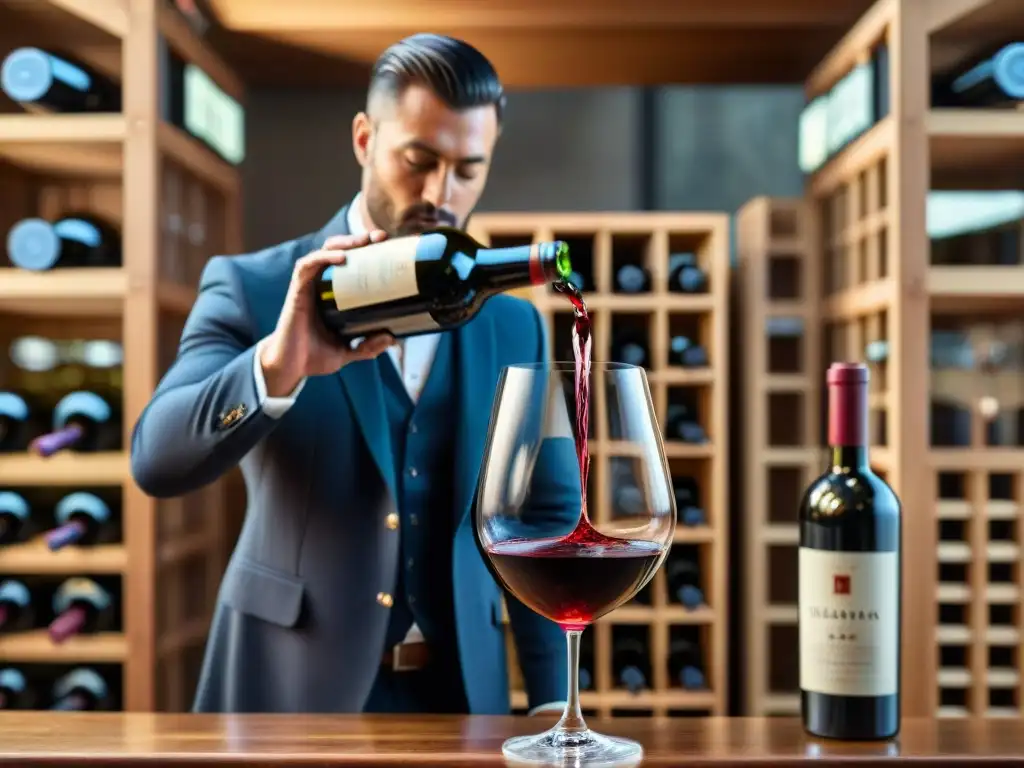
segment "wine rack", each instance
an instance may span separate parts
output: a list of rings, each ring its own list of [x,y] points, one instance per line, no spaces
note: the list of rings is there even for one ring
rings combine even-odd
[[[157,0],[106,0],[90,3],[35,0],[0,6],[0,22],[17,46],[35,46],[79,59],[120,85],[123,107],[121,113],[56,113],[23,109],[6,100],[0,118],[0,225],[5,237],[15,223],[29,216],[51,220],[73,211],[106,219],[118,229],[124,249],[121,266],[27,271],[0,257],[0,390],[18,390],[40,397],[48,406],[65,391],[103,387],[120,417],[120,444],[113,450],[92,453],[67,451],[45,459],[29,453],[0,453],[0,491],[17,492],[33,509],[29,539],[0,547],[0,580],[13,579],[29,585],[39,608],[35,624],[22,632],[0,632],[0,667],[17,667],[44,689],[67,671],[85,666],[98,672],[108,687],[107,706],[128,711],[189,710],[226,552],[223,485],[217,483],[187,498],[159,500],[148,497],[131,481],[129,449],[133,425],[174,356],[204,262],[211,255],[242,250],[239,171],[193,137],[161,117],[159,60],[162,45],[199,69],[236,100],[242,100],[241,82],[168,3]],[[112,498],[118,529],[110,541],[51,552],[42,539],[60,497],[76,491],[96,491]],[[113,597],[109,627],[55,644],[46,632],[53,584],[85,576]],[[14,340],[41,336],[57,356],[45,371],[19,368],[8,353]],[[81,354],[97,340],[113,341],[123,353],[119,365],[97,370]]]
[[[973,250],[965,237],[943,242],[933,232],[951,224],[951,207],[937,207],[938,192],[1017,189],[1024,150],[1024,116],[1019,111],[986,107],[936,107],[929,102],[931,78],[1024,35],[1024,16],[1014,3],[924,3],[913,0],[878,0],[820,64],[805,83],[809,101],[825,93],[863,62],[876,61],[876,90],[887,94],[889,107],[807,179],[806,196],[818,219],[823,267],[820,310],[824,326],[824,360],[864,360],[871,368],[870,402],[873,463],[902,499],[906,542],[903,552],[903,703],[905,716],[1020,716],[1022,710],[1020,578],[1019,549],[1022,449],[1006,413],[1019,407],[1020,374],[1011,363],[993,363],[991,347],[1011,348],[1017,343],[1024,300],[1024,276],[1017,229],[1015,258],[995,261],[977,253],[957,261],[953,253]],[[957,213],[985,203],[976,197]],[[988,235],[1007,241],[994,227]],[[956,357],[955,346],[970,352]]]
[[[824,370],[821,357],[816,219],[803,199],[755,198],[737,212],[738,269],[733,306],[737,317],[732,381],[736,389],[737,424],[742,425],[741,481],[738,485],[743,506],[737,506],[742,541],[743,641],[740,646],[746,712],[757,716],[790,715],[799,713],[799,667],[793,649],[797,647],[797,513],[802,492],[823,469],[820,441]]]
[[[697,489],[695,504],[704,513],[687,525],[681,516],[669,558],[647,587],[632,603],[618,608],[584,633],[592,686],[580,693],[583,710],[604,715],[723,715],[727,713],[728,553],[728,438],[727,431],[729,234],[727,215],[696,213],[596,213],[532,214],[492,213],[473,216],[471,234],[494,247],[556,239],[567,240],[593,321],[593,360],[613,361],[613,338],[628,334],[646,348],[645,361],[658,421],[664,430],[670,408],[679,396],[689,396],[706,442],[665,441],[666,454],[677,490],[692,477]],[[606,420],[600,387],[595,390],[595,428],[591,435],[591,514],[598,523],[611,517],[616,455],[613,446],[601,437]],[[554,358],[572,361],[570,305],[547,287],[521,294],[535,302],[548,324]],[[645,645],[649,666],[640,691],[633,693],[615,678],[613,647],[629,640]],[[670,647],[687,642],[699,648],[702,685],[686,688],[670,678]],[[690,258],[705,282],[696,292],[684,293],[668,289],[673,268]],[[702,599],[686,605],[670,593],[669,576],[694,570]],[[670,365],[670,338],[687,339],[707,355],[692,366]],[[643,293],[618,291],[615,276],[624,266],[642,267],[649,280]],[[510,665],[513,711],[523,710],[527,703],[515,662]],[[509,633],[509,653],[516,652]]]

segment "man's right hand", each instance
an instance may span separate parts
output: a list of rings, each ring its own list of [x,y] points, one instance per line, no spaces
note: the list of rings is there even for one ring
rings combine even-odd
[[[353,349],[332,338],[317,317],[314,301],[313,283],[326,266],[344,264],[347,251],[385,240],[387,234],[378,230],[365,235],[342,235],[329,238],[320,250],[301,258],[296,262],[283,308],[274,331],[262,342],[259,361],[263,370],[268,396],[285,397],[306,377],[334,373],[350,362],[375,358],[396,342],[389,334],[381,334],[364,339]]]

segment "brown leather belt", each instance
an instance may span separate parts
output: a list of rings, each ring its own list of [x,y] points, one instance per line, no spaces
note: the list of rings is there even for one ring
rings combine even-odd
[[[399,643],[382,656],[382,666],[387,667],[396,672],[420,670],[426,666],[430,656],[428,647],[425,642]]]

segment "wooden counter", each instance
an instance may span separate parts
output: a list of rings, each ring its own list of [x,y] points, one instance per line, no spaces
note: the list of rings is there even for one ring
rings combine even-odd
[[[552,719],[499,717],[386,717],[258,715],[220,716],[177,714],[97,714],[0,712],[0,763],[29,768],[44,766],[264,766],[268,765],[365,766],[502,766],[501,741],[512,735],[535,732],[551,723]],[[827,743],[805,738],[797,721],[789,719],[617,719],[590,723],[603,732],[637,738],[645,747],[648,766],[731,766],[761,764],[788,766],[814,761],[816,765],[867,765],[884,756],[928,762],[935,766],[957,766],[984,761],[1024,765],[1024,730],[1018,720],[913,720],[905,722],[902,736],[894,743],[862,744]]]

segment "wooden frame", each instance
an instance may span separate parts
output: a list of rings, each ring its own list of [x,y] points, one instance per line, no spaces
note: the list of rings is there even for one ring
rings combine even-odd
[[[470,232],[483,243],[508,245],[561,238],[568,240],[575,253],[590,251],[591,260],[577,258],[573,265],[589,276],[585,297],[594,322],[593,360],[610,361],[612,335],[619,323],[637,320],[646,330],[651,362],[648,372],[657,417],[664,426],[670,395],[676,388],[692,387],[700,391],[700,416],[710,442],[704,446],[666,440],[666,451],[672,471],[698,476],[707,525],[696,527],[677,526],[675,546],[696,545],[707,606],[690,611],[669,598],[664,568],[657,573],[649,586],[650,604],[626,605],[609,614],[584,635],[593,635],[594,687],[581,693],[583,709],[603,715],[630,714],[727,714],[728,673],[727,656],[729,605],[727,573],[729,514],[727,405],[728,391],[728,292],[729,274],[728,217],[721,214],[685,213],[589,213],[493,214],[474,215]],[[612,634],[623,626],[646,627],[652,667],[647,690],[635,695],[614,685],[611,658]],[[591,513],[598,523],[611,515],[610,464],[615,455],[614,446],[601,438],[607,428],[603,389],[595,390],[595,434],[591,441]],[[669,681],[667,665],[672,627],[698,627],[708,690],[685,690]],[[563,344],[572,317],[569,304],[546,288],[523,294],[536,303],[549,325],[553,356],[560,360],[573,359]],[[694,322],[709,358],[709,367],[688,369],[668,366],[668,336],[677,323]],[[709,281],[707,294],[669,293],[669,253],[685,247],[693,250]],[[631,261],[644,265],[651,275],[651,293],[635,295],[612,292],[614,266]],[[527,704],[514,661],[512,665],[512,705],[517,710]]]
[[[820,307],[817,298],[820,282],[816,222],[811,206],[801,199],[755,198],[737,212],[738,263],[735,307],[738,318],[733,384],[738,390],[737,424],[742,425],[740,468],[743,506],[737,506],[744,556],[742,562],[744,630],[738,653],[742,654],[745,712],[762,716],[799,713],[799,668],[793,650],[797,645],[796,547],[799,539],[796,518],[801,494],[811,481],[823,471],[821,443],[821,394],[824,376],[821,358]]]
[[[133,425],[175,355],[183,323],[193,303],[199,274],[209,255],[242,250],[239,171],[179,129],[163,121],[159,109],[159,50],[162,40],[182,58],[202,68],[227,94],[242,100],[241,82],[168,5],[157,0],[103,0],[103,7],[79,0],[39,0],[35,3],[4,6],[0,18],[8,33],[21,29],[24,41],[43,46],[56,45],[122,82],[122,114],[5,114],[0,117],[0,155],[9,190],[17,183],[18,196],[8,194],[0,209],[4,226],[28,214],[52,218],[68,210],[86,208],[120,225],[124,255],[123,267],[25,272],[6,265],[0,268],[0,316],[5,337],[29,333],[61,338],[107,338],[120,341],[124,351],[121,378],[123,450],[104,454],[66,454],[49,459],[0,454],[0,484],[35,493],[39,486],[119,486],[123,534],[119,543],[51,553],[37,540],[0,549],[0,574],[51,578],[98,573],[112,578],[120,590],[121,625],[112,632],[75,638],[57,648],[43,630],[0,636],[0,664],[112,665],[112,678],[123,681],[114,696],[115,705],[129,711],[188,711],[226,552],[223,487],[219,482],[186,499],[159,500],[146,496],[130,479],[128,449]],[[0,363],[0,386],[17,385],[11,364]]]
[[[872,362],[872,429],[876,441],[872,461],[900,495],[904,510],[903,699],[905,716],[954,716],[1019,715],[1022,695],[1019,650],[1016,669],[990,670],[989,647],[1011,640],[1020,649],[1021,612],[1009,627],[989,627],[990,605],[1018,601],[1022,583],[988,584],[989,565],[1015,559],[1017,550],[989,540],[988,521],[1005,517],[1019,521],[1020,478],[1016,474],[1016,498],[1010,505],[989,499],[985,481],[991,472],[1016,472],[1024,461],[1021,449],[984,447],[975,423],[971,448],[936,448],[931,445],[929,399],[946,378],[929,369],[930,330],[939,315],[976,316],[1022,309],[1024,270],[1019,267],[931,266],[925,203],[931,188],[975,189],[998,186],[1014,176],[1024,149],[1024,122],[1021,115],[997,110],[931,108],[929,102],[931,71],[985,50],[984,46],[1020,36],[1024,23],[1019,7],[1001,0],[951,0],[929,4],[921,0],[878,0],[807,80],[808,99],[825,92],[881,41],[889,48],[890,112],[809,178],[806,193],[821,220],[821,249],[826,269],[822,313],[827,329],[825,359],[865,359],[868,342],[887,341],[888,353]],[[952,472],[966,476],[967,497],[954,501],[939,498],[942,474]],[[970,649],[963,669],[942,669],[939,650],[949,643]],[[939,527],[951,520],[965,521],[965,542],[939,542]],[[942,583],[939,565],[968,562],[966,583]],[[1017,693],[1015,706],[993,706],[989,699],[990,690],[1008,686]],[[955,625],[940,624],[939,605],[962,605],[965,609]],[[944,705],[944,692],[951,687],[968,691],[960,705]]]

